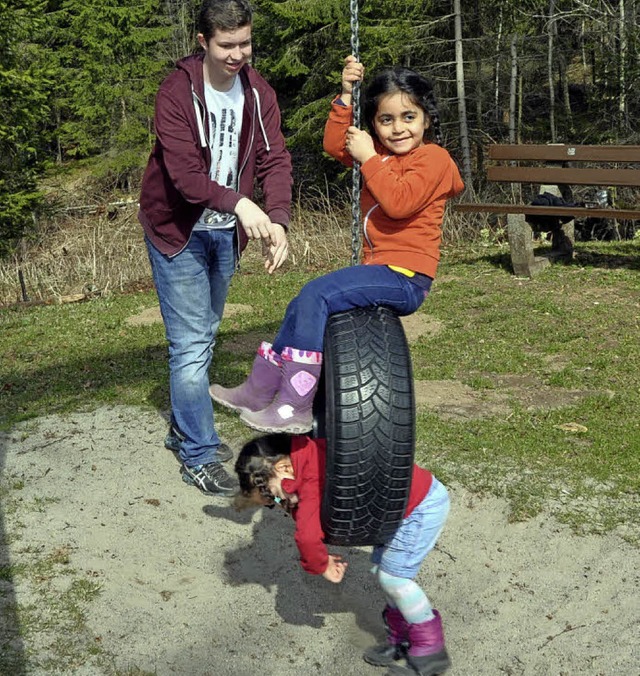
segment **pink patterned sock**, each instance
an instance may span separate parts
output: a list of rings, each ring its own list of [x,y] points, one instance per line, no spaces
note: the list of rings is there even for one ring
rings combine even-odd
[[[278,366],[282,365],[281,364],[281,358],[272,348],[272,344],[264,340],[259,347],[257,351],[258,355]]]
[[[322,364],[323,353],[309,350],[305,350],[289,347],[285,347],[281,354],[282,360],[291,361],[296,363],[313,364]]]

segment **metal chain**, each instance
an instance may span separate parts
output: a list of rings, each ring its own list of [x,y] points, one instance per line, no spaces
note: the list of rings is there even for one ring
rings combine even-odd
[[[352,250],[351,265],[357,265],[360,259],[361,237],[360,233],[361,211],[360,202],[361,180],[360,163],[354,160],[352,174]],[[350,0],[351,51],[356,60],[360,60],[358,0]],[[353,86],[352,98],[353,118],[353,125],[360,128],[360,82],[355,82]]]

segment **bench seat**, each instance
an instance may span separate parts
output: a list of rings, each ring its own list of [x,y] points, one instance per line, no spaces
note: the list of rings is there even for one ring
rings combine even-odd
[[[624,145],[516,144],[493,144],[488,147],[489,164],[486,168],[486,178],[489,182],[504,183],[520,186],[524,183],[542,186],[543,191],[549,192],[551,188],[564,195],[561,186],[584,185],[590,186],[636,188],[640,187],[640,146]],[[452,203],[453,212],[507,214],[507,231],[514,273],[531,277],[545,267],[552,259],[573,258],[574,219],[579,217],[640,221],[640,208],[610,208],[566,205],[558,206],[493,203],[460,203]],[[557,226],[552,229],[552,251],[546,256],[534,256],[533,233],[526,216],[558,217]]]
[[[455,203],[454,211],[474,213],[472,212],[488,213],[538,215],[565,216],[603,218],[613,218],[621,220],[640,220],[640,209],[593,208],[585,207],[559,207],[496,203]]]

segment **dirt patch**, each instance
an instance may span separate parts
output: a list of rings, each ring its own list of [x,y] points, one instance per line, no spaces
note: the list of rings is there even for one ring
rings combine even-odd
[[[423,336],[435,336],[442,330],[442,322],[426,315],[420,314],[415,314],[401,319],[409,343],[414,343]],[[228,336],[219,344],[221,351],[244,355],[250,355],[254,353],[262,341],[273,337],[265,336],[263,332],[254,331],[245,333]],[[235,306],[242,309],[236,309],[230,314],[225,309],[225,316],[233,316],[243,312],[251,312],[251,306]]]
[[[547,386],[538,379],[532,376],[504,375],[491,378],[496,389],[487,389],[477,390],[455,380],[441,381],[416,380],[414,384],[416,402],[417,406],[433,410],[446,419],[473,419],[504,415],[508,415],[516,405],[528,410],[555,409],[574,405],[586,397],[601,394],[613,396],[610,391],[572,390]]]
[[[509,413],[511,409],[508,403],[508,396],[504,394],[494,393],[489,397],[458,381],[438,381],[416,380],[414,384],[416,406],[433,410],[444,419],[470,419],[505,415]]]
[[[433,336],[440,332],[442,327],[442,322],[436,319],[423,314],[414,314],[401,319],[409,343],[417,341],[421,336]],[[139,313],[128,318],[126,321],[129,325],[136,326],[162,322],[162,319],[159,306],[157,305],[146,309]],[[224,318],[230,318],[242,314],[251,313],[254,308],[250,305],[246,304],[228,303],[225,307]]]
[[[125,322],[132,326],[148,325],[162,322],[162,317],[160,311],[159,304],[146,309],[139,313],[128,318]],[[253,306],[246,304],[236,304],[230,303],[225,306],[225,317],[232,317],[240,314],[253,312]]]
[[[410,344],[417,342],[422,337],[433,337],[439,334],[442,330],[443,326],[443,322],[423,313],[416,313],[400,318],[404,329],[407,340]]]
[[[219,342],[219,348],[221,352],[244,356],[250,356],[255,355],[256,351],[262,342],[267,339],[263,331],[249,331],[251,332],[241,333],[229,336],[225,336],[225,338]]]
[[[46,417],[17,426],[10,434],[0,434],[0,464],[3,468],[5,541],[4,562],[16,570],[40,557],[57,556],[61,572],[53,576],[17,573],[11,584],[3,577],[1,600],[39,608],[45,619],[37,632],[26,631],[24,672],[41,676],[55,673],[109,676],[137,668],[162,676],[181,674],[193,676],[295,676],[310,674],[373,676],[382,672],[360,660],[361,650],[382,637],[381,611],[384,601],[369,572],[368,548],[335,549],[351,564],[345,580],[339,587],[300,571],[293,539],[291,520],[277,510],[235,513],[224,499],[207,498],[180,480],[177,461],[161,447],[167,421],[157,412],[129,407],[104,408],[91,413]],[[442,614],[452,661],[451,676],[478,676],[546,674],[597,674],[603,676],[638,673],[637,610],[640,605],[638,551],[613,535],[577,537],[546,515],[524,523],[509,523],[506,500],[478,498],[458,486],[450,486],[453,510],[438,546],[417,577]],[[50,619],[47,607],[80,583],[100,589],[95,599],[77,604],[87,617],[81,630]],[[56,663],[57,647],[63,642],[66,650]],[[73,651],[66,642],[71,636],[78,643]],[[222,437],[237,448],[223,426]],[[9,628],[0,621],[0,634]]]
[[[144,326],[162,322],[162,318],[159,306],[154,306],[147,308],[139,313],[128,318],[124,321],[131,326]]]

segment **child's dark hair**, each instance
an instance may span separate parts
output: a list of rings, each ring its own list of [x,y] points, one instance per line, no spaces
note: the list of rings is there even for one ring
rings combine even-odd
[[[404,92],[429,116],[431,123],[429,127],[425,132],[425,140],[432,140],[441,146],[442,142],[442,135],[440,125],[440,119],[432,83],[426,78],[415,71],[401,66],[397,66],[384,70],[376,75],[366,89],[363,107],[363,115],[370,132],[375,136],[374,120],[381,98],[387,95],[397,92]]]
[[[264,505],[273,506],[274,499],[268,488],[269,479],[273,477],[275,464],[282,459],[289,457],[291,453],[291,436],[287,434],[270,434],[255,438],[244,445],[235,463],[235,470],[239,478],[240,493],[235,503],[237,508],[241,508],[250,504],[257,504],[255,498],[259,497]]]

